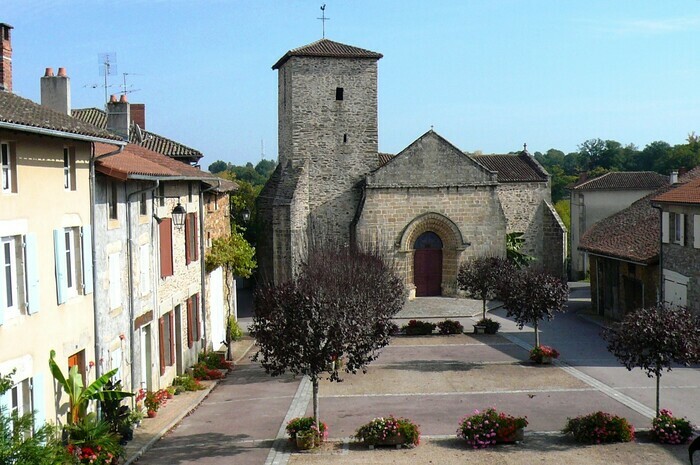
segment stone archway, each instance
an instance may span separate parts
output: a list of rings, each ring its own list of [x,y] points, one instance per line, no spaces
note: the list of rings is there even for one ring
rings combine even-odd
[[[404,229],[396,245],[399,252],[405,254],[406,285],[410,288],[416,286],[415,274],[416,270],[415,256],[417,251],[415,247],[417,239],[426,232],[431,232],[438,236],[442,243],[441,284],[442,291],[438,295],[444,294],[456,280],[460,255],[470,244],[464,241],[459,227],[449,218],[439,213],[429,212],[414,218]]]

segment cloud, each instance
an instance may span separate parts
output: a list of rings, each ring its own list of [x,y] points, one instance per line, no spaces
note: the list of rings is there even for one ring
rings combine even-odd
[[[700,16],[690,16],[686,17],[659,19],[632,19],[612,22],[605,24],[598,24],[604,30],[622,35],[636,35],[640,34],[647,35],[653,35],[668,34],[696,30],[700,30]]]

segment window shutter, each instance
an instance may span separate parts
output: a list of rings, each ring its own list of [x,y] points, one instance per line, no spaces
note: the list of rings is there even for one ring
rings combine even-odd
[[[56,276],[57,304],[62,304],[66,301],[67,287],[66,277],[65,248],[65,240],[64,231],[61,229],[54,229],[54,236],[55,268]]]
[[[679,215],[680,219],[680,240],[679,244],[682,246],[686,245],[685,244],[685,217],[684,213]]]
[[[165,348],[164,325],[164,318],[162,317],[158,319],[159,331],[159,345],[160,367],[160,374],[163,375],[165,374],[165,369],[166,365],[165,360]]]
[[[160,252],[160,268],[161,278],[173,275],[172,238],[171,218],[163,218],[163,219],[159,226]]]
[[[192,239],[193,257],[193,261],[197,261],[199,257],[198,256],[198,251],[199,249],[197,245],[198,243],[198,219],[196,214],[192,212],[192,222],[191,220],[193,231]]]
[[[700,215],[693,215],[693,244],[694,248],[700,248]]]
[[[175,332],[174,311],[169,312],[170,326],[170,365],[174,364],[176,356],[175,351]]]
[[[0,274],[0,326],[2,326],[4,319],[4,313],[6,306],[6,302],[5,287],[4,278]],[[0,395],[0,403],[2,398],[2,395]]]
[[[192,228],[191,215],[187,214],[185,217],[185,247],[186,265],[189,265],[193,260],[191,254],[192,245],[191,240],[191,236]]]
[[[18,187],[17,164],[17,160],[16,143],[10,141],[9,146],[10,153],[11,171],[11,185],[12,187],[11,192],[16,193],[18,192]]]
[[[46,403],[44,389],[44,377],[43,373],[38,373],[33,376],[32,383],[32,401],[34,412],[34,433],[46,424]]]
[[[87,225],[81,228],[81,247],[82,263],[83,289],[84,294],[89,294],[93,292],[94,285],[93,284],[93,274],[92,251],[92,236],[91,225]]]
[[[40,298],[39,283],[38,262],[36,242],[36,235],[31,233],[24,236],[24,242],[26,262],[24,265],[26,275],[27,291],[27,308],[29,314],[36,314],[40,309]]]
[[[662,212],[662,242],[665,243],[669,243],[669,212]]]
[[[193,345],[193,334],[194,324],[192,299],[191,297],[187,299],[187,328],[188,346],[190,349]]]

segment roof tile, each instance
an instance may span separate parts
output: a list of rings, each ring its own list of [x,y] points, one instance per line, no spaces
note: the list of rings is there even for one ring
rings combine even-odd
[[[654,190],[668,184],[669,180],[668,177],[652,171],[640,171],[638,172],[610,172],[598,177],[578,183],[571,188],[573,190],[620,190],[625,189]]]
[[[319,57],[346,58],[371,58],[376,60],[380,59],[384,56],[379,53],[356,47],[332,41],[324,38],[309,44],[289,51],[272,66],[272,69],[277,69],[283,65],[289,58],[296,56]]]

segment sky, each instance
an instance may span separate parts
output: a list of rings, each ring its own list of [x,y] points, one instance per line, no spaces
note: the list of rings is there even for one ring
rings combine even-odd
[[[116,76],[108,76],[108,93],[119,93],[126,72],[129,102],[146,104],[146,129],[199,150],[206,156],[200,164],[205,168],[218,159],[238,165],[277,157],[277,72],[271,66],[289,50],[322,38],[321,4],[325,3],[327,39],[383,53],[378,63],[379,151],[396,154],[431,128],[465,152],[504,153],[521,149],[525,142],[531,153],[555,148],[567,153],[589,138],[611,139],[641,148],[658,139],[673,145],[683,143],[691,131],[700,132],[700,0],[313,0],[1,0],[0,21],[12,25],[14,93],[39,102],[39,80],[46,67],[65,67],[71,79],[72,108],[103,107],[105,98],[99,56],[107,52],[116,57]]]

